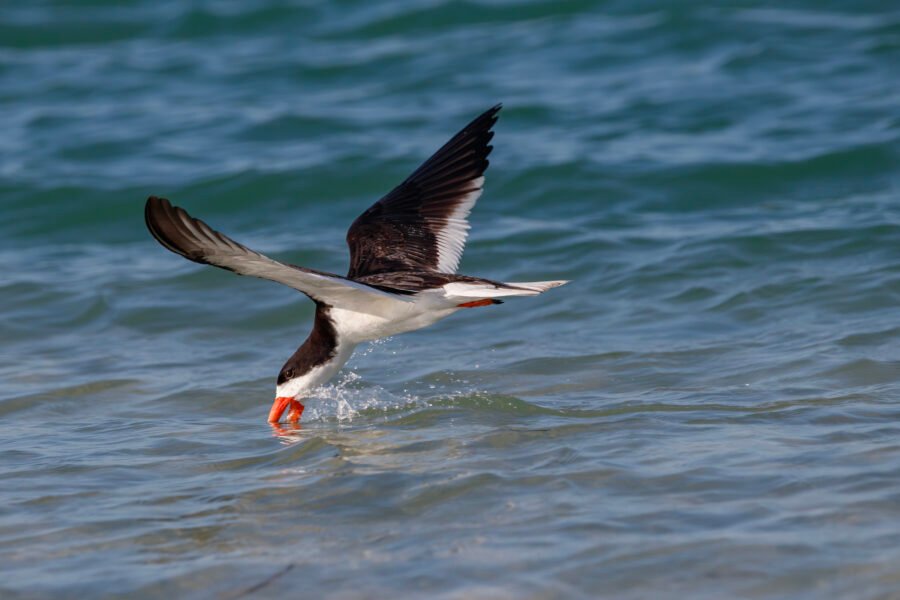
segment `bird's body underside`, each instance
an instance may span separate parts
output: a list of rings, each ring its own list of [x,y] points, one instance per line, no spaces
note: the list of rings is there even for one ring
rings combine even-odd
[[[358,217],[346,235],[352,259],[347,277],[278,262],[235,242],[162,198],[149,197],[145,210],[146,223],[151,233],[164,247],[192,261],[209,264],[241,274],[277,281],[303,292],[317,304],[313,329],[308,338],[283,366],[277,381],[276,399],[268,419],[276,423],[286,409],[290,409],[289,420],[298,421],[304,407],[296,399],[330,380],[350,357],[357,344],[426,327],[462,309],[501,303],[508,296],[534,296],[566,281],[507,283],[455,274],[469,228],[467,218],[481,192],[496,117],[499,105],[477,117],[400,185]]]

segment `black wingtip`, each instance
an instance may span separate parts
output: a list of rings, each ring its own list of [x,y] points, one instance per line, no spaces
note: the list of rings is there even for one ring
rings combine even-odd
[[[488,117],[491,122],[491,126],[496,122],[499,116],[499,112],[503,107],[503,103],[498,103],[493,106],[483,113],[482,117]]]
[[[172,206],[168,199],[150,195],[145,204],[145,222],[152,233],[154,230],[154,226],[155,216],[165,209],[167,205]]]
[[[197,235],[183,222],[182,218],[191,219],[189,215],[181,209],[172,205],[168,199],[150,195],[145,205],[145,223],[153,238],[168,250],[195,262],[206,263],[201,246],[198,242]]]
[[[479,131],[486,132],[492,136],[491,129],[497,121],[499,116],[499,112],[502,108],[502,103],[498,103],[493,106],[473,119],[460,133]]]
[[[168,199],[160,197],[154,195],[150,195],[147,200],[147,206],[154,205],[154,206],[166,203],[170,203]]]
[[[165,210],[166,205],[172,206],[167,199],[150,195],[145,204],[145,209],[144,213],[146,226],[155,239],[166,245],[160,238],[158,234],[157,217],[161,212]]]
[[[149,196],[145,205],[145,223],[148,230],[154,239],[164,247],[170,251],[184,256],[184,252],[173,242],[172,235],[172,225],[169,220],[168,214],[173,208],[168,199],[155,196]]]

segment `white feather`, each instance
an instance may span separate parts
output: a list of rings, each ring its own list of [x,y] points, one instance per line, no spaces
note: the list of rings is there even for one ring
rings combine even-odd
[[[450,283],[443,286],[443,290],[448,298],[460,297],[465,298],[479,298],[483,299],[508,296],[535,296],[549,289],[563,285],[569,281],[563,280],[554,281],[506,283],[504,285],[515,287],[502,287],[485,284],[458,282]]]
[[[462,196],[451,213],[446,219],[446,223],[437,234],[437,271],[444,273],[456,273],[465,245],[470,227],[467,219],[476,202],[481,195],[483,190],[484,177],[480,176],[470,182],[471,191]]]

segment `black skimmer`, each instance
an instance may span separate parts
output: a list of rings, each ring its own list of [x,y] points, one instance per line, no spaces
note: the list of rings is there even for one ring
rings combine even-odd
[[[501,297],[536,295],[567,281],[505,283],[456,274],[470,226],[467,217],[481,194],[494,126],[500,108],[498,104],[473,120],[406,179],[357,218],[345,236],[350,249],[350,269],[345,276],[282,263],[239,244],[163,198],[149,197],[145,209],[145,223],[156,240],[169,250],[189,260],[284,284],[305,294],[317,305],[312,332],[283,366],[277,378],[276,397],[267,419],[277,424],[289,406],[288,420],[297,424],[304,408],[299,400],[332,378],[350,357],[357,344],[426,327],[462,309],[502,303]]]

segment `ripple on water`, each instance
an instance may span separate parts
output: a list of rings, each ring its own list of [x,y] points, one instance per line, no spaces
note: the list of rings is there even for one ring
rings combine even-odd
[[[285,596],[442,598],[646,597],[888,598],[898,587],[898,329],[897,8],[888,1],[841,7],[610,5],[577,0],[491,3],[189,3],[97,0],[90,3],[13,3],[0,9],[0,86],[5,118],[0,144],[0,476],[0,597],[228,597]],[[484,196],[474,212],[463,272],[502,280],[573,279],[545,296],[459,314],[426,330],[360,349],[340,379],[313,395],[300,427],[264,423],[278,367],[307,333],[313,305],[294,292],[182,261],[159,248],[142,225],[142,203],[149,194],[168,196],[242,242],[289,262],[342,273],[346,268],[345,227],[368,205],[402,179],[457,126],[497,101],[504,101]]]

